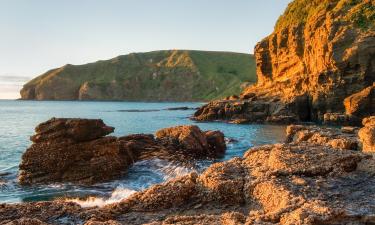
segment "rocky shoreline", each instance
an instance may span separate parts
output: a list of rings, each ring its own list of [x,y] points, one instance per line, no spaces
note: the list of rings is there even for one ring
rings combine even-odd
[[[255,52],[258,79],[257,84],[249,87],[240,95],[210,102],[198,109],[191,118],[197,121],[225,121],[236,124],[257,123],[288,124],[285,142],[271,145],[258,146],[251,148],[241,157],[213,164],[200,174],[194,172],[142,190],[118,202],[100,207],[83,208],[77,203],[62,200],[13,204],[0,204],[0,224],[16,225],[21,224],[74,224],[97,225],[142,224],[156,225],[177,224],[185,225],[202,224],[235,224],[332,225],[345,224],[350,225],[375,224],[375,91],[375,57],[374,1],[325,0],[313,1],[294,0],[276,24],[274,32],[256,45]],[[23,185],[36,185],[42,183],[69,182],[89,185],[118,178],[137,160],[156,158],[182,163],[189,163],[198,158],[215,158],[224,155],[226,147],[223,134],[219,131],[202,131],[196,126],[182,126],[162,129],[154,134],[138,134],[121,137],[105,136],[113,132],[114,128],[106,126],[101,120],[69,119],[58,119],[54,118],[38,126],[32,139],[33,145],[24,153],[20,167],[19,182]],[[315,124],[335,125],[335,127],[324,127]],[[169,110],[188,110],[186,107]],[[316,125],[301,125],[307,122]]]
[[[120,202],[101,207],[83,208],[76,203],[60,201],[41,202],[0,205],[0,224],[197,224],[370,224],[375,223],[375,188],[375,160],[373,156],[375,141],[375,117],[370,117],[363,120],[363,127],[328,128],[313,126],[291,125],[286,129],[287,139],[285,143],[253,147],[246,152],[243,157],[213,164],[201,174],[194,173],[165,182],[136,193]],[[169,128],[156,135],[163,137],[167,134],[175,137],[173,128]]]

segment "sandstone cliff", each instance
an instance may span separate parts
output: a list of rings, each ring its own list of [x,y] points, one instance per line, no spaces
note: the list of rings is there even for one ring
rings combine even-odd
[[[252,55],[236,53],[174,50],[170,51],[160,51],[144,53],[135,53],[117,57],[113,59],[82,65],[68,65],[51,70],[27,83],[21,91],[21,98],[27,100],[120,100],[143,101],[193,101],[210,100],[231,94],[240,93],[240,87],[243,83],[256,81],[255,70],[255,60]]]
[[[375,78],[375,0],[295,0],[290,4],[285,12],[278,21],[272,34],[259,42],[255,48],[258,80],[257,84],[246,89],[238,100],[225,103],[212,103],[204,114],[203,109],[195,115],[196,119],[202,120],[219,119],[246,119],[250,121],[265,121],[278,122],[281,116],[287,117],[287,121],[322,121],[325,113],[337,112],[345,113],[344,99],[359,93],[373,85]],[[374,96],[371,89],[362,94],[364,104],[358,107],[361,112],[351,113],[359,109],[352,109],[350,101],[347,99],[347,115],[362,118],[372,114],[374,109]],[[248,103],[238,112],[220,113],[221,108],[232,108],[235,103]],[[263,112],[265,115],[255,115],[251,112]],[[253,109],[260,106],[265,109]]]

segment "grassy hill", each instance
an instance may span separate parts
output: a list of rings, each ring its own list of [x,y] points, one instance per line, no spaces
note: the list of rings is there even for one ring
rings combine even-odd
[[[341,19],[344,22],[353,23],[355,26],[365,30],[375,27],[375,8],[374,1],[368,0],[295,0],[290,3],[282,16],[278,20],[275,27],[276,30],[281,30],[289,26],[297,26],[304,23],[311,17],[317,16],[321,12],[328,10],[335,14],[339,13],[347,15]]]
[[[191,51],[185,50],[170,50],[168,51],[157,51],[145,53],[134,53],[117,57],[109,60],[100,61],[83,65],[68,65],[48,71],[25,84],[21,92],[22,99],[49,100],[123,100],[146,101],[198,101],[215,99],[234,94],[239,94],[241,90],[240,85],[246,82],[252,83],[256,81],[256,68],[254,56],[247,54],[224,52]]]

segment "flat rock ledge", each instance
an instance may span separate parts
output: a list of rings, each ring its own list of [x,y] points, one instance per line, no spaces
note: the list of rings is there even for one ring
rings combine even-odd
[[[225,152],[226,148],[224,136],[220,131],[211,131],[203,132],[196,126],[180,126],[159,130],[155,138],[153,134],[137,134],[121,137],[106,136],[114,131],[113,127],[106,126],[102,120],[86,119],[69,119],[53,118],[35,127],[36,134],[30,138],[34,142],[22,156],[22,161],[20,165],[19,182],[23,185],[29,185],[39,183],[67,182],[83,184],[90,184],[107,181],[118,178],[123,175],[135,161],[156,158],[183,163],[188,163],[195,159],[211,157],[221,157]]]
[[[310,126],[288,126],[287,131],[288,137],[286,143],[262,146],[251,148],[240,158],[234,158],[228,161],[213,164],[201,174],[194,173],[165,182],[136,193],[118,203],[111,204],[100,208],[83,208],[74,203],[59,201],[0,205],[0,224],[84,224],[88,225],[119,224],[180,224],[184,225],[199,224],[314,224],[375,224],[375,160],[371,154],[361,151],[362,142],[355,139],[359,128],[349,127],[338,129]],[[365,128],[373,125],[373,118],[364,120]],[[190,140],[180,134],[179,138],[189,144]],[[163,136],[171,130],[166,130],[158,134]]]

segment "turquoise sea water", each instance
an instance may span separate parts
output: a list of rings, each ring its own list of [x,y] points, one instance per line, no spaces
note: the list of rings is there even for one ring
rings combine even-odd
[[[203,130],[221,130],[227,138],[234,138],[237,142],[229,143],[226,155],[222,160],[226,160],[236,156],[241,156],[251,146],[279,142],[283,140],[285,127],[281,126],[261,125],[238,125],[214,122],[210,123],[198,123],[188,119],[193,114],[194,110],[183,110],[169,111],[163,109],[186,106],[193,108],[202,105],[198,103],[153,103],[131,102],[95,102],[45,101],[41,102],[33,101],[16,101],[0,100],[0,203],[5,202],[11,203],[15,202],[49,200],[59,198],[84,198],[90,196],[97,196],[93,202],[98,205],[119,200],[136,191],[144,189],[153,184],[162,182],[169,178],[184,174],[193,170],[200,171],[210,165],[213,161],[197,161],[197,168],[186,168],[159,160],[137,162],[129,171],[127,175],[120,179],[112,182],[86,187],[66,184],[41,185],[30,187],[22,187],[17,184],[18,167],[22,154],[30,144],[29,136],[33,135],[35,126],[53,117],[84,118],[102,118],[106,124],[115,127],[115,136],[122,136],[137,133],[154,133],[159,129],[177,125],[196,124]],[[144,110],[149,112],[130,112],[126,110]]]

